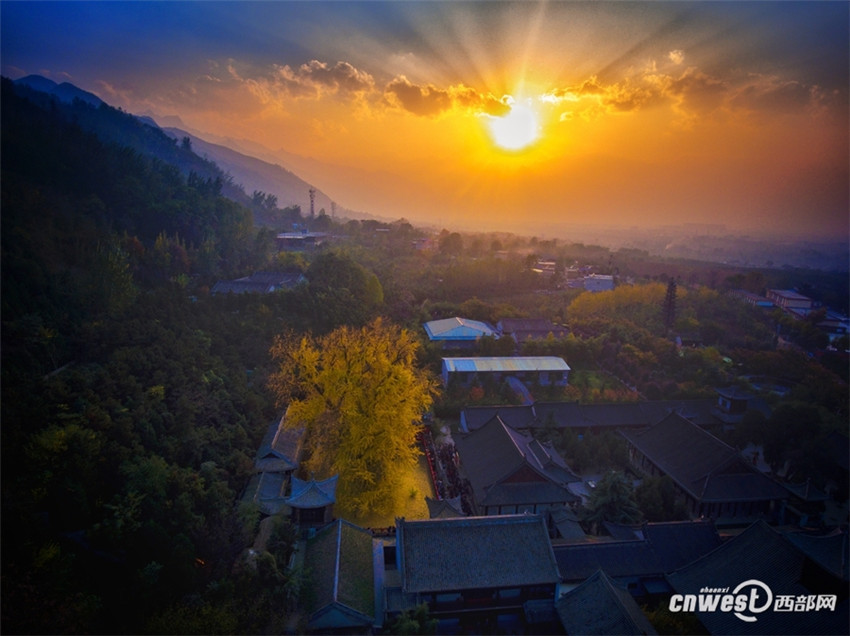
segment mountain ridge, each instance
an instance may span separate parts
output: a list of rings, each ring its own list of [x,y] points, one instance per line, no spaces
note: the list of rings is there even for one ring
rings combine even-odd
[[[37,74],[32,74],[14,81],[15,85],[23,85],[38,91],[46,93],[53,96],[66,103],[73,103],[74,99],[79,99],[84,102],[96,107],[106,103],[95,94],[84,90],[68,82],[58,83],[53,80]]]

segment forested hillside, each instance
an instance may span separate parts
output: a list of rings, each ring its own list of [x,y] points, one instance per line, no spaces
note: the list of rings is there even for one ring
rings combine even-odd
[[[176,633],[217,630],[237,632],[261,631],[286,616],[268,605],[284,583],[278,575],[233,569],[234,558],[252,541],[257,513],[235,505],[251,471],[254,453],[270,421],[277,416],[264,386],[271,337],[285,327],[289,303],[280,297],[272,309],[253,298],[212,298],[204,291],[219,277],[243,275],[268,261],[272,234],[254,229],[250,210],[221,196],[222,180],[200,176],[117,143],[105,141],[66,118],[54,101],[23,99],[5,79],[2,88],[2,466],[3,628],[9,633],[134,633],[167,629]],[[312,308],[310,288],[297,306]],[[107,120],[127,116],[101,107]],[[302,314],[289,322],[304,324]]]

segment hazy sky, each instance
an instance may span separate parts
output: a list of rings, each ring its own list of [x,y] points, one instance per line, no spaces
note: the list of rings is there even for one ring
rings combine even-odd
[[[748,231],[812,233],[848,237],[848,19],[848,2],[546,2],[410,2],[149,2],[96,3],[0,2],[2,74],[13,79],[36,73],[92,91],[111,104],[131,112],[179,116],[188,127],[316,159],[331,167],[316,184],[343,207],[389,216],[479,229],[540,229],[574,223],[637,225],[664,223],[721,223]]]

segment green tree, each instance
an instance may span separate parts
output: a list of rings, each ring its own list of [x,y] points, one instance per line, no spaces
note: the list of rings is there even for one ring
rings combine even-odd
[[[651,522],[682,520],[687,519],[687,512],[682,501],[677,498],[674,484],[668,475],[656,477],[646,477],[635,490],[635,496],[636,502],[645,519]]]
[[[452,256],[459,256],[463,251],[463,238],[459,233],[455,232],[450,233],[445,230],[443,230],[440,235],[439,240],[439,249],[442,254]]]
[[[389,633],[396,634],[400,636],[412,636],[434,634],[438,624],[438,620],[430,617],[427,603],[422,603],[412,610],[406,610],[401,613],[389,627]]]
[[[597,526],[605,521],[616,523],[630,524],[641,521],[642,515],[635,501],[634,489],[632,485],[623,473],[610,470],[599,482],[591,494],[587,505],[585,520]]]
[[[313,306],[312,325],[329,330],[341,324],[363,325],[375,316],[375,312],[383,303],[383,289],[376,275],[345,254],[334,252],[327,252],[318,256],[304,274],[309,281],[309,300]]]
[[[431,377],[415,365],[419,345],[417,339],[408,331],[377,319],[359,330],[343,326],[320,338],[277,337],[271,351],[278,366],[269,381],[280,405],[287,405],[286,426],[306,428],[307,469],[323,476],[339,474],[338,498],[342,509],[358,514],[370,511],[393,511],[398,497],[398,482],[405,480],[415,466],[418,454],[415,445],[416,423],[431,404],[436,385]]]

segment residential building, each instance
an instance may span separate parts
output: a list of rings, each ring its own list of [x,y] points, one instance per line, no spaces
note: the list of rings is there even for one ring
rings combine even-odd
[[[562,358],[551,356],[533,356],[531,357],[455,357],[442,359],[442,377],[444,386],[448,386],[453,377],[463,386],[470,386],[475,380],[483,381],[487,376],[497,383],[511,376],[528,386],[538,383],[543,386],[567,386],[570,368]]]

